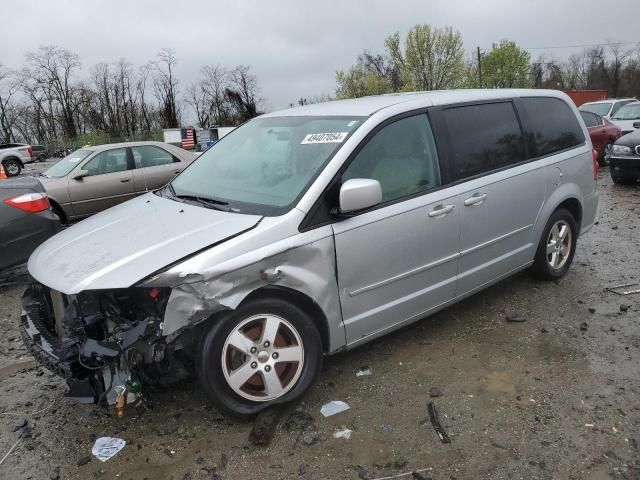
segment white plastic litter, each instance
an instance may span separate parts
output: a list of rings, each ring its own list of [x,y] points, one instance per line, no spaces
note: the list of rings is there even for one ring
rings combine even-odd
[[[352,430],[348,429],[342,429],[344,430],[339,430],[337,431],[333,434],[334,438],[343,438],[347,440],[349,440],[351,436],[352,432]]]
[[[118,453],[126,444],[125,440],[111,437],[101,437],[97,438],[92,449],[92,453],[99,461],[105,462]]]
[[[357,372],[356,373],[356,377],[369,376],[372,374],[371,370],[367,367],[368,368],[363,368]]]
[[[332,401],[325,404],[321,407],[321,414],[325,417],[332,416],[345,411],[350,408],[348,404],[342,401]]]

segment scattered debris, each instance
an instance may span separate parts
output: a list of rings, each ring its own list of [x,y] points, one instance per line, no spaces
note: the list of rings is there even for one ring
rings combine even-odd
[[[588,423],[583,426],[590,428],[594,427],[594,424]]]
[[[317,432],[307,432],[309,433],[305,433],[302,437],[302,442],[306,445],[310,446],[313,445],[322,439],[321,435]]]
[[[337,431],[333,434],[334,438],[342,438],[348,440],[351,438],[352,430],[348,429],[344,428],[346,429],[339,430]]]
[[[509,314],[505,317],[507,322],[516,323],[521,323],[526,321],[526,319],[519,314],[515,313],[516,314]]]
[[[20,442],[22,439],[22,434],[9,450],[3,457],[0,461],[0,466],[6,460],[15,448]]]
[[[271,441],[275,432],[282,411],[276,407],[271,409],[268,409],[261,412],[256,417],[254,425],[249,435],[249,442],[254,445],[268,445]]]
[[[102,462],[105,462],[117,454],[126,445],[126,441],[122,439],[113,437],[101,437],[97,438],[92,449],[92,453],[96,458]]]
[[[429,418],[432,425],[442,443],[451,443],[450,438],[440,423],[436,407],[431,400],[428,404],[428,408]]]
[[[321,414],[325,417],[327,417],[335,415],[345,411],[350,408],[348,404],[342,401],[332,401],[325,404],[321,407]]]
[[[352,465],[352,467],[356,472],[358,474],[358,478],[362,480],[371,480],[374,478],[369,473],[363,466],[359,465]]]
[[[366,366],[364,367],[363,367],[358,371],[356,373],[356,377],[370,376],[372,373],[368,366],[367,368]]]
[[[443,396],[445,394],[437,387],[432,387],[430,390],[430,397],[433,398],[438,398]]]
[[[585,331],[588,329],[588,324],[586,322],[582,322],[582,324],[580,326],[580,330]]]
[[[629,305],[623,304],[621,304],[620,307],[619,306],[621,312],[627,312],[629,308]]]
[[[589,307],[588,310],[591,314],[594,314],[596,311],[596,309],[592,307]]]
[[[83,466],[91,462],[91,457],[87,455],[80,458],[77,463],[78,466]]]
[[[374,480],[389,480],[402,478],[406,477],[410,477],[416,480],[432,480],[431,474],[427,474],[424,472],[430,472],[434,469],[430,468],[432,467],[420,469],[405,473],[382,477],[372,478],[365,469],[358,465],[354,465],[353,468],[358,472],[361,479]],[[362,477],[358,469],[359,468],[368,476]]]
[[[640,289],[628,290],[623,290],[623,289],[640,285],[640,284],[636,283],[629,284],[624,284],[605,288],[604,291],[606,292],[608,291],[615,294],[624,296],[629,295],[636,294],[640,293]]]

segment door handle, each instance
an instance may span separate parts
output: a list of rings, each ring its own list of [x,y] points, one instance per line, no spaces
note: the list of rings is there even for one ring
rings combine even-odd
[[[120,181],[121,183],[125,183],[130,181],[132,179],[128,178],[121,178]]]
[[[483,203],[487,197],[487,193],[477,193],[472,196],[473,197],[468,198],[464,201],[464,205],[466,206],[470,206],[479,205]]]
[[[442,205],[438,205],[432,210],[428,213],[428,216],[433,218],[436,217],[440,217],[445,215],[449,213],[454,210],[454,205],[448,205],[444,206]]]

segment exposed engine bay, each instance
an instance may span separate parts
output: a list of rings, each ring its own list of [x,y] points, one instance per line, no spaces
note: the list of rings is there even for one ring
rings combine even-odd
[[[33,355],[44,365],[67,380],[70,388],[68,396],[83,402],[115,404],[117,413],[123,415],[125,406],[140,399],[143,385],[169,385],[190,376],[190,362],[189,353],[190,337],[188,332],[173,339],[170,344],[162,333],[162,321],[171,290],[167,288],[135,288],[85,291],[76,295],[66,295],[34,282],[27,289],[22,300],[23,309],[20,329],[25,343]]]

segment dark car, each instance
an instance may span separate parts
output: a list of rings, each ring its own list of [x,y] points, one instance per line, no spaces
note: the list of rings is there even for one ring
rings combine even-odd
[[[45,160],[50,156],[48,151],[44,146],[40,145],[31,145],[33,151],[33,155],[36,157],[36,161],[40,161],[41,162]]]
[[[609,162],[613,145],[621,135],[620,129],[606,119],[592,112],[584,111],[580,111],[582,117],[587,127],[592,143],[593,147],[598,153],[598,162],[600,166],[607,166]]]
[[[612,152],[610,159],[610,173],[614,183],[635,183],[640,177],[640,130],[636,131],[623,136],[613,145]]]
[[[21,177],[0,181],[0,270],[24,263],[35,249],[39,245],[61,229],[61,222],[51,209],[47,194],[38,180],[32,177]]]

